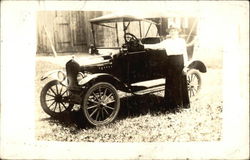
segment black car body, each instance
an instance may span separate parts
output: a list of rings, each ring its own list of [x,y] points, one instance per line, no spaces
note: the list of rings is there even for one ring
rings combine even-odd
[[[88,122],[93,125],[101,125],[109,123],[115,119],[120,108],[120,98],[118,92],[119,91],[135,94],[141,94],[157,92],[164,90],[164,79],[166,74],[167,62],[168,58],[165,50],[159,50],[145,49],[144,45],[158,43],[163,39],[161,35],[154,37],[142,37],[138,38],[127,31],[130,23],[136,21],[140,22],[143,21],[156,26],[159,34],[160,22],[158,18],[140,18],[129,15],[111,15],[99,17],[91,20],[94,43],[90,50],[90,54],[96,54],[95,57],[103,59],[97,63],[87,64],[83,61],[79,62],[73,58],[66,63],[66,74],[62,71],[56,71],[58,78],[51,81],[43,89],[41,93],[41,103],[45,112],[52,116],[57,116],[69,110],[76,104],[80,105],[83,110],[83,114],[87,121]],[[99,25],[106,27],[111,27],[109,23],[115,23],[114,28],[117,34],[117,22],[123,23],[124,43],[117,47],[97,47],[94,26]],[[189,64],[185,68],[188,72],[188,87],[190,97],[195,96],[200,88],[201,84],[201,78],[199,72],[206,73],[206,67],[200,60],[190,60]],[[103,55],[101,53],[101,49],[111,49],[116,52],[114,53]],[[54,95],[51,101],[54,100],[54,104],[48,102],[46,97],[48,93]],[[159,80],[162,79],[159,83],[149,83],[153,80]],[[141,82],[149,82],[148,85],[137,85]],[[49,90],[53,90],[53,85],[56,92],[52,92]],[[117,44],[119,45],[119,40],[117,37]],[[46,75],[42,78],[44,79],[49,76]],[[63,86],[65,89],[65,94],[63,91]],[[56,105],[52,110],[51,107],[55,105]],[[195,84],[192,83],[196,80]]]

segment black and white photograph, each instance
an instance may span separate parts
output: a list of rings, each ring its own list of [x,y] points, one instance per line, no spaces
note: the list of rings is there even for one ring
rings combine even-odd
[[[24,1],[18,2],[2,1],[1,30],[1,98],[1,158],[14,159],[117,159],[249,159],[249,20],[249,3],[245,1],[88,1]]]

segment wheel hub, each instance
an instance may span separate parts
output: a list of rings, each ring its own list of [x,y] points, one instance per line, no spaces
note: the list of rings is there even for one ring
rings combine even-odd
[[[192,85],[190,85],[190,88],[193,89],[195,87]]]
[[[102,108],[107,104],[103,102],[99,102],[99,107]]]
[[[55,97],[55,101],[58,102],[62,102],[62,96],[60,95],[56,95]]]

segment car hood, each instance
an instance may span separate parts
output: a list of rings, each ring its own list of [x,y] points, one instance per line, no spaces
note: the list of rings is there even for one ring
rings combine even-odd
[[[75,60],[80,64],[78,65],[85,66],[100,64],[109,62],[112,58],[111,56],[86,56],[88,57],[75,58]]]

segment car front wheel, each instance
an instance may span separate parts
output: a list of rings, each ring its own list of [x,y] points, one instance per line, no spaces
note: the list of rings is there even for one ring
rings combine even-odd
[[[190,69],[187,73],[187,79],[188,93],[190,98],[191,98],[197,95],[199,92],[201,88],[201,77],[199,71],[194,69]]]
[[[104,82],[100,82],[93,85],[93,86],[88,89],[84,97],[83,105],[82,105],[84,116],[89,123],[94,126],[103,125],[110,123],[116,118],[120,108],[120,99],[118,95],[117,91],[114,86],[109,83]]]
[[[40,99],[41,105],[44,111],[49,115],[53,117],[57,117],[60,116],[66,112],[71,110],[73,106],[73,104],[70,104],[68,103],[68,99],[69,93],[66,86],[62,85],[59,81],[55,80],[51,80],[53,81],[48,82],[43,88],[40,95]]]

